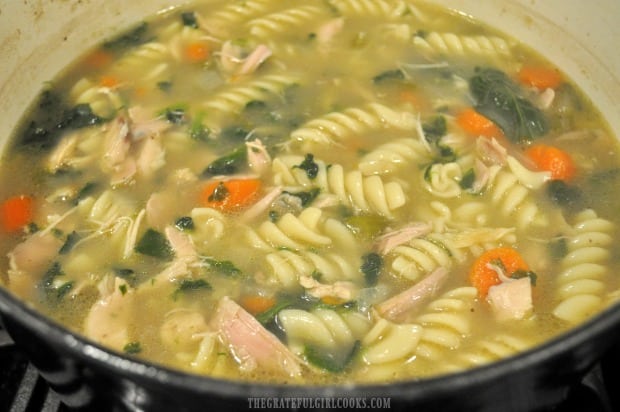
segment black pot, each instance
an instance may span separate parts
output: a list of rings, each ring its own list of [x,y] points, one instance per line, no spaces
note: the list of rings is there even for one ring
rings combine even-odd
[[[374,406],[384,410],[433,411],[534,411],[548,408],[564,400],[569,389],[612,347],[620,342],[620,306],[616,305],[583,325],[541,346],[508,359],[465,372],[436,378],[381,385],[294,386],[233,382],[188,374],[133,359],[110,351],[68,331],[25,305],[0,287],[0,310],[5,328],[65,404],[76,409],[104,411],[175,411],[240,410],[277,407],[293,410],[324,410]]]

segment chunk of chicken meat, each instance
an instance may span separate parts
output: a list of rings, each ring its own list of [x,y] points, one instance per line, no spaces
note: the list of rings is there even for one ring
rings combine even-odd
[[[301,375],[301,361],[274,335],[266,329],[251,315],[229,297],[224,297],[220,300],[211,323],[211,327],[219,331],[223,343],[227,346],[234,357],[244,371],[251,371],[259,368],[279,372],[284,372],[291,377],[297,377]]]
[[[487,299],[497,319],[501,321],[518,320],[525,318],[533,309],[531,279],[528,277],[517,279],[510,279],[489,288]]]
[[[117,277],[104,279],[100,285],[101,297],[91,308],[85,319],[83,329],[86,336],[104,345],[120,351],[130,342],[129,333],[129,325],[132,315],[132,309],[134,302],[134,292],[128,285],[126,281]],[[126,290],[124,294],[122,290]]]
[[[375,309],[381,317],[396,322],[402,322],[409,316],[415,314],[415,311],[421,308],[423,304],[433,297],[448,279],[448,269],[440,267],[416,284],[404,291],[376,305]]]

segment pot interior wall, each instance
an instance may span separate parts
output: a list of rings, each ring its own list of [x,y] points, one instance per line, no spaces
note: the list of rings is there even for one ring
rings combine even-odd
[[[56,2],[4,2],[0,6],[0,77],[0,145],[1,148],[25,110],[44,84],[85,50],[144,17],[188,1],[184,0],[158,0],[131,2],[119,0],[84,0]],[[620,38],[620,2],[613,0],[601,0],[590,3],[585,9],[581,0],[481,0],[473,2],[468,0],[428,0],[470,15],[502,30],[527,44],[556,63],[585,90],[586,94],[598,105],[616,134],[620,136],[620,118],[614,114],[615,108],[620,107],[620,56],[615,49],[614,39]]]

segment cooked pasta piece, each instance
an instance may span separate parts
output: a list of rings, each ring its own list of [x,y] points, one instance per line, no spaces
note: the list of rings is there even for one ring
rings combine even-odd
[[[582,321],[591,316],[601,307],[606,289],[604,281],[608,273],[606,264],[610,257],[609,247],[613,242],[615,227],[610,221],[597,216],[596,212],[591,209],[587,209],[577,215],[573,227],[574,233],[568,234],[567,243],[568,254],[561,260],[560,266],[562,270],[557,277],[557,297],[560,303],[553,309],[553,313],[556,317],[571,323],[576,323]]]

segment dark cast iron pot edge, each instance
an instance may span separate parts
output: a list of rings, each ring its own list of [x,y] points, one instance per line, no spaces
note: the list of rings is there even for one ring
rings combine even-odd
[[[257,399],[275,399],[294,410],[298,406],[310,405],[314,410],[345,406],[368,406],[371,401],[395,410],[438,411],[531,411],[554,405],[562,401],[568,389],[577,381],[615,344],[620,341],[620,304],[615,304],[582,325],[539,346],[507,359],[459,373],[430,378],[385,384],[362,384],[319,386],[280,385],[230,381],[189,374],[135,359],[106,349],[74,333],[45,317],[0,287],[0,312],[5,328],[13,339],[67,405],[77,409],[155,411],[173,409],[177,411],[205,410],[205,405],[236,410],[259,406]],[[319,399],[315,403],[285,404],[298,398]]]

